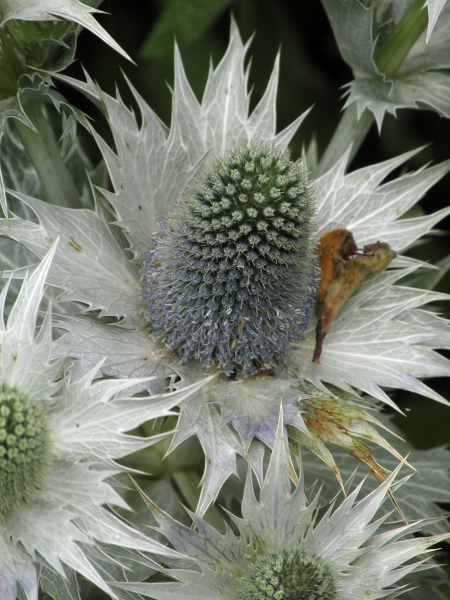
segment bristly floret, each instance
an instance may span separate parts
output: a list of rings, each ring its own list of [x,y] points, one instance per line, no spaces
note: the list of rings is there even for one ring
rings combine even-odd
[[[176,212],[161,224],[161,230],[155,238],[155,250],[149,253],[143,272],[143,294],[149,304],[148,316],[155,333],[180,352],[184,359],[197,358],[204,367],[213,365],[224,373],[241,367],[246,375],[263,368],[275,369],[286,352],[287,344],[300,339],[307,325],[316,290],[316,266],[313,247],[314,218],[314,203],[307,176],[300,162],[292,162],[287,153],[270,145],[254,143],[227,154],[218,160],[178,203]]]
[[[34,401],[25,394],[4,383],[0,385],[0,514],[5,513],[19,506],[22,501],[28,502],[32,500],[43,483],[49,469],[51,458],[50,441],[44,403]]]
[[[338,596],[332,573],[328,565],[312,554],[308,554],[301,550],[296,549],[291,551],[284,550],[276,552],[272,552],[260,559],[254,564],[240,593],[239,600],[337,600]]]

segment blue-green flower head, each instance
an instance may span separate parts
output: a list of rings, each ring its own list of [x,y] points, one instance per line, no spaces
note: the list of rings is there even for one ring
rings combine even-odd
[[[164,536],[179,554],[170,564],[161,556],[162,570],[172,581],[126,584],[125,589],[158,600],[296,600],[384,600],[398,596],[404,588],[402,579],[415,570],[420,570],[431,546],[449,537],[449,533],[417,538],[410,535],[423,526],[423,520],[404,525],[389,524],[379,511],[391,492],[400,466],[375,490],[364,496],[361,483],[347,497],[328,506],[322,504],[319,495],[308,499],[301,464],[297,486],[292,486],[292,458],[285,439],[281,410],[275,443],[266,472],[262,476],[260,485],[255,483],[252,470],[248,469],[239,516],[227,511],[231,524],[224,524],[218,530],[206,519],[189,512],[193,522],[191,527],[178,521],[157,506],[141,492],[158,525],[157,532]]]
[[[300,549],[272,552],[255,563],[240,594],[239,600],[336,600],[338,596],[331,569],[317,557],[313,554],[309,555]]]
[[[50,467],[51,447],[48,428],[42,403],[36,403],[29,397],[18,390],[3,384],[0,388],[0,513],[4,513],[19,506],[22,501],[30,501],[40,488]]]
[[[215,366],[224,373],[240,367],[247,375],[261,369],[275,369],[283,358],[290,342],[300,340],[308,322],[316,291],[316,267],[313,244],[314,224],[314,202],[307,175],[299,162],[293,162],[286,152],[266,144],[254,143],[231,152],[216,161],[178,203],[175,213],[167,217],[155,239],[155,250],[149,254],[143,273],[143,293],[149,304],[148,317],[156,334],[172,347],[177,348],[184,359],[197,358],[204,367]]]

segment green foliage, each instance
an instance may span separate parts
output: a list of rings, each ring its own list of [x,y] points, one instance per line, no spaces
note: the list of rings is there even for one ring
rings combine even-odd
[[[400,3],[395,0],[380,6],[377,2],[371,2],[366,5],[359,0],[323,0],[342,56],[353,70],[355,78],[348,86],[347,106],[355,102],[360,115],[366,108],[372,112],[380,129],[386,112],[394,114],[401,108],[416,108],[425,107],[450,118],[450,90],[449,57],[450,41],[447,27],[450,5],[445,6],[427,44],[427,19],[422,0]]]
[[[14,40],[21,52],[28,67],[46,70],[58,71],[66,68],[74,57],[78,27],[75,23],[68,21],[48,21],[40,22],[11,20],[6,25],[6,29]]]
[[[187,46],[200,38],[223,11],[237,0],[167,0],[157,23],[142,47],[140,53],[143,58],[171,56],[173,52],[174,39],[182,46]]]

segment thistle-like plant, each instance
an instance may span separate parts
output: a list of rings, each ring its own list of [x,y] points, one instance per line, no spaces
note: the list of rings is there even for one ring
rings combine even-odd
[[[432,502],[449,502],[446,450],[413,453],[408,460],[421,472],[396,484],[400,454],[374,427],[390,423],[382,414],[377,420],[369,411],[382,401],[395,407],[395,390],[400,389],[445,402],[423,379],[450,374],[449,361],[435,350],[449,348],[448,321],[423,305],[448,298],[427,288],[422,263],[405,255],[449,210],[422,216],[415,203],[450,169],[449,162],[411,172],[415,151],[352,171],[348,167],[375,118],[380,130],[386,112],[426,106],[448,116],[448,5],[442,0],[354,0],[322,0],[343,57],[354,72],[342,121],[320,161],[313,142],[298,156],[287,149],[306,113],[281,132],[276,132],[277,59],[265,93],[251,111],[245,60],[249,44],[243,44],[233,19],[228,51],[217,67],[211,67],[202,100],[194,96],[176,49],[171,125],[167,127],[130,85],[133,108],[102,91],[87,74],[84,82],[59,74],[73,59],[80,24],[120,51],[92,16],[101,0],[0,1],[0,135],[2,142],[0,185],[0,257],[6,268],[0,311],[0,600],[37,600],[39,593],[61,600],[87,600],[99,593],[126,600],[188,597],[246,600],[392,598],[407,590],[408,600],[424,599],[412,589],[428,566],[427,548],[449,536],[441,508]],[[110,144],[98,125],[68,103],[58,91],[61,80],[81,92],[99,108],[113,136]],[[130,471],[142,478],[152,515],[136,506],[136,493],[122,485]],[[103,157],[95,169],[80,147],[79,126],[83,126]],[[186,17],[190,1],[168,0],[163,13]],[[44,293],[57,295],[58,322],[42,306]],[[426,600],[438,598],[439,569],[425,585]],[[358,486],[361,473],[355,471],[355,456],[375,475]],[[314,497],[303,488],[318,477],[323,489]],[[160,526],[147,538],[141,531],[147,521]],[[157,566],[160,572],[152,583],[141,583]],[[337,500],[336,476],[348,497]],[[177,503],[188,503],[193,526]],[[391,522],[404,515],[410,524]]]
[[[41,326],[36,330],[39,308],[43,297],[45,280],[56,248],[56,244],[30,277],[25,280],[6,320],[4,315],[9,285],[4,285],[0,298],[0,594],[1,600],[14,600],[24,594],[27,600],[38,598],[39,585],[56,597],[77,597],[76,572],[112,596],[116,595],[111,585],[114,571],[125,567],[113,549],[126,549],[130,554],[157,549],[164,552],[164,547],[149,539],[121,519],[108,508],[114,506],[126,509],[127,505],[112,485],[112,477],[125,470],[115,461],[159,440],[160,436],[150,439],[125,434],[146,419],[166,413],[179,401],[178,394],[149,399],[128,397],[123,393],[134,382],[126,380],[95,381],[98,369],[82,374],[77,369],[52,358],[52,326],[50,310],[46,310]]]
[[[360,499],[362,484],[340,503],[336,501],[326,508],[321,507],[319,494],[309,501],[305,493],[303,475],[301,471],[298,484],[293,490],[290,478],[290,456],[285,444],[281,421],[272,453],[257,498],[251,470],[248,471],[241,508],[242,516],[230,515],[233,529],[228,526],[221,532],[191,512],[193,524],[191,528],[177,522],[149,499],[144,497],[158,524],[158,530],[182,556],[161,572],[175,582],[124,584],[124,588],[157,600],[187,599],[244,600],[352,600],[359,597],[371,600],[395,597],[405,589],[403,578],[416,569],[421,570],[429,547],[445,539],[449,534],[417,538],[410,535],[420,527],[419,523],[388,525],[385,518],[376,519],[377,512],[392,488],[400,467],[376,490]]]
[[[87,371],[102,361],[102,374],[115,377],[166,375],[171,389],[180,389],[203,380],[207,371],[215,379],[180,405],[178,424],[169,451],[192,436],[198,436],[207,458],[198,510],[201,515],[214,500],[225,480],[236,471],[236,455],[246,456],[260,473],[264,444],[273,447],[281,397],[286,425],[314,438],[312,446],[324,458],[323,444],[340,440],[314,436],[303,416],[302,399],[314,402],[314,386],[325,392],[329,383],[344,391],[342,410],[333,421],[349,433],[356,429],[345,420],[345,395],[363,392],[392,405],[393,401],[382,388],[402,388],[442,401],[442,397],[423,383],[420,378],[450,374],[448,361],[433,349],[448,346],[447,321],[419,307],[444,296],[399,285],[398,281],[422,264],[401,255],[449,211],[418,217],[403,216],[449,169],[448,162],[385,180],[392,172],[414,156],[415,152],[347,173],[349,150],[325,173],[308,183],[304,172],[318,172],[309,152],[301,163],[289,162],[284,152],[305,114],[277,135],[275,120],[275,97],[278,73],[278,59],[264,96],[250,115],[244,59],[247,51],[233,21],[228,51],[216,69],[211,69],[202,102],[195,98],[176,53],[172,124],[168,130],[135,91],[141,120],[119,99],[103,93],[88,77],[85,83],[58,75],[102,107],[114,137],[114,150],[87,124],[101,151],[114,189],[100,191],[108,206],[97,202],[95,210],[54,207],[15,188],[10,197],[35,215],[38,223],[17,215],[0,223],[1,235],[15,240],[41,258],[57,235],[61,237],[49,275],[49,282],[62,290],[60,299],[79,302],[85,314],[68,316],[58,324],[67,333],[56,342],[56,356],[73,356]],[[316,269],[313,249],[321,236],[338,229],[350,230],[356,243],[354,252],[337,258],[352,269],[378,240],[389,245],[397,254],[389,269],[367,280],[341,309],[326,336],[320,362],[314,361],[316,317],[310,310]],[[161,379],[152,379],[146,387],[160,393]],[[278,173],[277,161],[286,166],[286,173]],[[262,190],[266,177],[274,185]]]

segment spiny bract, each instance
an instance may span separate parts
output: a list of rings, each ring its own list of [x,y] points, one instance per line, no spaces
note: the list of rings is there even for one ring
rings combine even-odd
[[[156,334],[172,347],[177,348],[184,359],[197,358],[204,367],[214,364],[223,372],[232,372],[240,366],[247,375],[261,368],[276,368],[286,352],[287,343],[301,339],[307,325],[316,290],[316,265],[313,246],[314,221],[314,203],[307,176],[300,163],[291,161],[287,153],[270,145],[254,143],[227,154],[218,160],[178,203],[176,211],[161,224],[161,231],[155,238],[155,250],[149,254],[143,273],[143,294],[149,304],[148,317]]]

